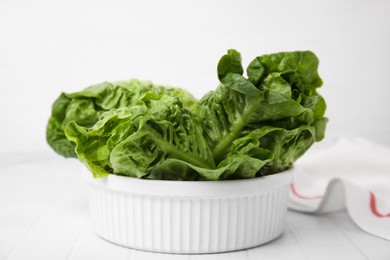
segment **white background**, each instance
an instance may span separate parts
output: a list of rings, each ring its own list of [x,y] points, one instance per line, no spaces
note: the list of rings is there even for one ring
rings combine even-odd
[[[51,105],[61,91],[68,92],[76,91],[95,83],[135,78],[152,81],[160,84],[178,86],[188,89],[197,97],[217,86],[216,66],[219,59],[230,47],[242,52],[244,67],[256,56],[273,52],[312,49],[320,59],[319,72],[325,82],[320,92],[326,99],[328,106],[327,115],[330,119],[326,138],[350,135],[359,135],[390,146],[390,101],[389,67],[390,55],[390,0],[343,0],[319,1],[311,0],[289,1],[237,1],[227,0],[207,1],[203,0],[191,1],[116,1],[51,1],[47,0],[29,1],[0,0],[0,125],[0,151],[50,151],[45,141],[45,129]]]

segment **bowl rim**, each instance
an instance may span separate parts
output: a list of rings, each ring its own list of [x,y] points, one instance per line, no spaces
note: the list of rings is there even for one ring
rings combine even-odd
[[[89,184],[96,187],[117,192],[128,193],[150,196],[189,197],[231,196],[246,196],[254,194],[264,193],[291,184],[293,176],[293,168],[279,173],[254,178],[216,181],[189,181],[142,179],[130,177],[111,174],[103,178],[94,178],[90,172],[86,171],[85,176]]]

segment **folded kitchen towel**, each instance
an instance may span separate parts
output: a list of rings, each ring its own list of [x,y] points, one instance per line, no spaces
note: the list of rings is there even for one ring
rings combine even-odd
[[[298,161],[294,167],[294,180],[291,186],[289,198],[289,209],[310,213],[327,213],[346,209],[354,222],[363,230],[374,235],[390,240],[390,147],[379,145],[364,139],[354,137],[352,138],[343,138],[316,146]]]

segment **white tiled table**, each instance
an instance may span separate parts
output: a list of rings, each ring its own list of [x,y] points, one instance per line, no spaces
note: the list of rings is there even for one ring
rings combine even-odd
[[[19,259],[53,259],[57,260],[64,259],[78,260],[91,259],[97,260],[102,259],[175,259],[221,259],[225,260],[234,259],[340,259],[367,259],[390,260],[390,241],[372,236],[360,230],[352,221],[346,212],[341,212],[325,215],[315,216],[289,211],[287,218],[287,227],[282,236],[270,243],[253,249],[230,253],[203,255],[177,255],[150,253],[119,247],[103,240],[94,234],[91,228],[88,216],[88,208],[86,186],[80,173],[81,165],[77,160],[71,159],[67,160],[50,153],[37,153],[33,154],[5,154],[1,155],[0,172],[0,259],[14,260]]]

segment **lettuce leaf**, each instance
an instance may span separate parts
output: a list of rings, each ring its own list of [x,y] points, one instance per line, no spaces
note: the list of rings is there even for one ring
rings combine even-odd
[[[112,109],[123,107],[130,107],[140,103],[139,99],[147,92],[151,91],[157,94],[162,93],[172,96],[176,96],[180,98],[184,105],[191,107],[195,105],[196,101],[191,94],[179,88],[171,88],[160,86],[154,86],[151,82],[135,80],[127,81],[120,81],[112,83],[106,82],[91,86],[81,91],[68,94],[62,93],[52,105],[52,114],[47,125],[46,138],[49,145],[59,154],[65,157],[77,157],[75,150],[75,145],[66,138],[64,130],[68,123],[73,121],[79,125],[85,127],[92,127],[100,118],[103,113]]]
[[[260,143],[260,147],[264,147],[274,153],[274,159],[270,168],[272,172],[282,171],[290,167],[294,161],[308,149],[314,141],[320,141],[323,137],[327,119],[323,118],[326,107],[324,99],[315,90],[322,85],[322,81],[318,75],[318,59],[312,52],[306,51],[277,53],[258,57],[251,62],[247,69],[248,79],[242,75],[241,56],[236,50],[230,50],[220,60],[218,66],[218,75],[221,83],[215,91],[208,94],[200,100],[199,113],[202,118],[203,127],[205,131],[206,137],[213,148],[213,156],[217,163],[225,158],[235,140],[267,126],[276,127],[287,131],[279,131],[278,138],[274,137],[273,147],[266,147]],[[283,144],[285,140],[297,140],[305,144],[296,151],[294,142],[290,143],[291,147],[290,151],[295,151],[294,156],[290,156],[289,163],[278,163],[284,158],[279,158],[283,153],[278,153],[276,147]],[[304,134],[296,129],[310,128],[310,135]],[[282,150],[287,152],[287,146]]]
[[[86,164],[96,177],[104,177],[111,173],[138,178],[181,180],[214,180],[232,178],[233,173],[236,177],[243,175],[245,177],[254,177],[260,168],[271,159],[272,154],[254,145],[246,144],[236,148],[221,164],[216,167],[207,142],[204,137],[199,118],[181,103],[179,99],[165,95],[157,95],[153,93],[147,93],[140,99],[144,104],[131,107],[115,109],[102,114],[101,119],[91,128],[83,127],[74,122],[70,122],[65,129],[66,137],[76,144],[76,151],[80,160]]]
[[[138,178],[168,180],[206,180],[210,181],[234,179],[252,178],[277,173],[291,168],[295,161],[307,151],[313,143],[323,139],[328,119],[324,117],[327,104],[317,90],[323,83],[318,74],[318,59],[311,51],[283,52],[256,57],[247,68],[245,77],[240,53],[232,49],[219,60],[217,70],[220,83],[216,90],[208,93],[198,101],[185,91],[177,88],[168,88],[134,80],[94,85],[79,92],[61,95],[53,104],[51,117],[47,127],[47,140],[54,150],[66,157],[78,157],[91,171],[96,178],[114,174]]]

